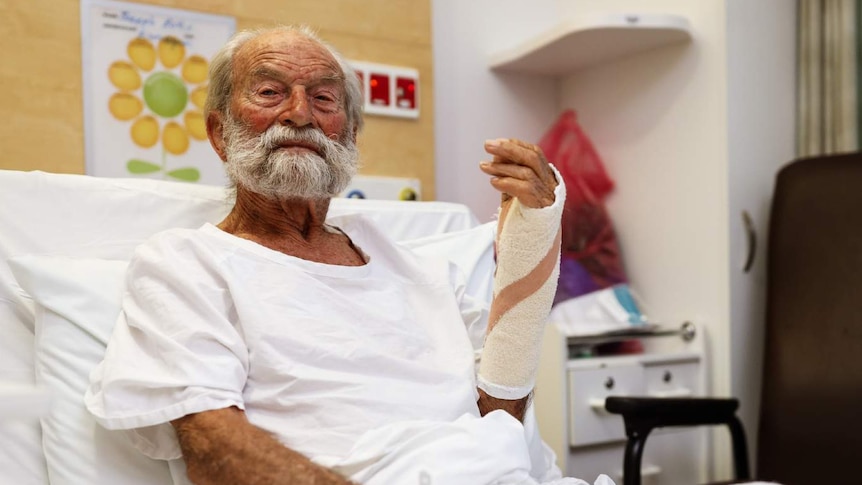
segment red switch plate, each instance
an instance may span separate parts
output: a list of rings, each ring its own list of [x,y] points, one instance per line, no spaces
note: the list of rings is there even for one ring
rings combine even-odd
[[[404,77],[396,77],[396,106],[405,109],[416,109],[416,88],[417,88],[415,79]]]
[[[388,106],[391,104],[390,99],[390,79],[389,75],[376,73],[371,73],[369,82],[370,88],[370,100],[371,104],[381,106]]]

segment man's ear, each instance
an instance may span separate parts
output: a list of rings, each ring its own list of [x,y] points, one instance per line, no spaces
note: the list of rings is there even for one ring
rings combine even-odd
[[[210,111],[207,117],[206,122],[207,135],[211,145],[223,162],[227,161],[226,156],[224,135],[223,130],[223,122],[221,113],[214,111]]]

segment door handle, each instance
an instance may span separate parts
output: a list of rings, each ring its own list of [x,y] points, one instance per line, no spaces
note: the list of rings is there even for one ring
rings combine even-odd
[[[743,210],[741,214],[746,233],[747,247],[747,253],[743,269],[743,273],[749,273],[753,265],[756,253],[757,245],[756,229],[753,220],[747,210]]]

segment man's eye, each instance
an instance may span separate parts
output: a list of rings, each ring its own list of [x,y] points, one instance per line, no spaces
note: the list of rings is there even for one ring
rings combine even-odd
[[[260,91],[260,94],[264,96],[272,96],[277,94],[277,92],[275,90],[271,89],[265,89]]]
[[[318,95],[314,98],[317,100],[327,102],[333,102],[336,100],[332,97],[327,95]]]

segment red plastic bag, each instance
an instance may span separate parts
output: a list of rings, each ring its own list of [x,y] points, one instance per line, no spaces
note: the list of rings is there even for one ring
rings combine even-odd
[[[565,178],[569,175],[581,178],[595,197],[602,199],[613,189],[614,183],[607,173],[601,160],[592,143],[583,131],[577,121],[575,112],[567,109],[541,140],[539,144],[548,159],[552,162]]]
[[[554,303],[612,286],[627,281],[618,244],[611,220],[605,208],[604,199],[614,186],[614,182],[608,175],[596,150],[577,122],[574,111],[569,110],[564,112],[539,143],[548,160],[558,169],[567,187],[567,197],[562,218],[562,240],[560,277]]]

